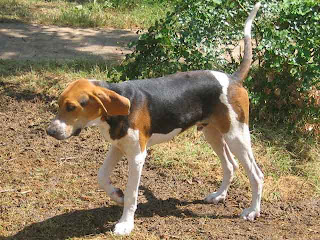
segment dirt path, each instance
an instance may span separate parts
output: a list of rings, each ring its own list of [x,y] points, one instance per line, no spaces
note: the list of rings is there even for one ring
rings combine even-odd
[[[17,23],[0,23],[0,59],[14,59],[18,60],[23,59],[71,59],[75,57],[90,57],[101,58],[107,60],[118,60],[131,51],[126,46],[131,41],[137,39],[136,31],[111,29],[107,30],[98,30],[75,28],[49,26],[45,26],[33,24],[30,25]]]

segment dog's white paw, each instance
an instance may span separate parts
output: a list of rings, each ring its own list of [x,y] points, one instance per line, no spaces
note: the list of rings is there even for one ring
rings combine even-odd
[[[253,208],[246,208],[248,209],[244,209],[240,216],[242,218],[245,220],[253,221],[254,220],[260,216],[260,210]]]
[[[216,192],[210,194],[203,200],[208,203],[212,203],[216,204],[220,202],[224,202],[226,197],[226,195],[224,194],[219,194]]]
[[[133,229],[134,227],[134,223],[132,222],[126,221],[128,222],[120,222],[115,225],[114,234],[119,235],[129,235]]]
[[[124,195],[121,189],[117,188],[115,188],[113,192],[110,194],[110,198],[119,205],[122,206],[124,203]]]

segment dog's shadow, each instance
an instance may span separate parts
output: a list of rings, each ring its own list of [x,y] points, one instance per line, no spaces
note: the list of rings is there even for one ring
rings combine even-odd
[[[104,207],[86,210],[79,210],[55,216],[44,221],[31,224],[16,234],[4,239],[38,239],[49,239],[54,240],[67,239],[75,237],[79,237],[102,234],[111,231],[113,228],[115,223],[120,219],[122,212],[122,207],[116,206],[107,206],[109,207]],[[147,218],[157,215],[163,217],[170,215],[170,216],[183,217],[193,217],[197,218],[201,217],[220,218],[232,218],[237,216],[205,216],[199,215],[188,209],[181,210],[178,206],[185,206],[193,204],[205,203],[201,200],[196,200],[189,202],[181,201],[177,199],[171,198],[164,200],[157,199],[150,190],[142,186],[140,187],[148,201],[144,203],[139,204],[136,214],[137,217]],[[5,238],[0,236],[0,240]]]

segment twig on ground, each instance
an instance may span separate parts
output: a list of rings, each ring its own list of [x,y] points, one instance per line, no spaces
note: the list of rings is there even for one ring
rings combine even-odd
[[[31,192],[33,191],[31,190],[27,190],[19,193],[21,194],[25,194]]]

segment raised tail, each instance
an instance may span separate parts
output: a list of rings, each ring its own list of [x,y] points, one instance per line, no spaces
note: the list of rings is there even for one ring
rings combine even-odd
[[[261,5],[260,1],[259,3],[256,3],[253,9],[250,13],[245,23],[244,32],[244,55],[241,63],[237,71],[232,74],[233,77],[237,82],[242,83],[245,79],[247,76],[250,69],[251,64],[252,60],[252,50],[251,35],[251,31],[252,23],[255,17],[257,12]]]

